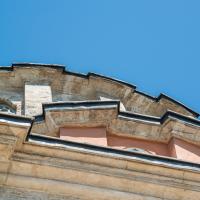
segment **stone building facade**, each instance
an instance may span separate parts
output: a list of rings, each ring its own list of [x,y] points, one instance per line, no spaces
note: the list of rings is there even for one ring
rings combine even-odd
[[[22,200],[26,199],[41,200],[86,200],[90,199],[105,200],[200,200],[200,122],[198,118],[199,114],[177,101],[162,93],[157,97],[153,97],[137,90],[135,86],[125,82],[108,77],[92,73],[82,74],[67,71],[65,66],[27,63],[16,63],[9,67],[0,67],[0,200]]]

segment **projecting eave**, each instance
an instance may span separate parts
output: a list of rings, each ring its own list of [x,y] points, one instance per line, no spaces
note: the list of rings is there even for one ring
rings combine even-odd
[[[45,116],[45,112],[48,111],[52,111],[56,110],[61,112],[65,110],[66,109],[75,110],[79,109],[77,110],[84,109],[82,110],[99,109],[103,109],[105,110],[109,108],[117,108],[116,110],[118,113],[118,117],[125,117],[128,119],[133,120],[135,119],[149,122],[153,122],[161,124],[165,123],[169,118],[173,118],[179,120],[180,120],[186,123],[190,123],[197,126],[200,126],[200,120],[191,117],[169,110],[168,109],[162,117],[158,117],[136,113],[124,111],[120,111],[120,101],[113,100],[109,101],[97,101],[93,100],[95,101],[77,101],[48,103],[44,103],[43,106],[43,114],[41,115],[41,120],[43,120]],[[39,116],[34,116],[36,118]]]
[[[91,109],[103,109],[105,110],[109,108],[117,108],[118,116],[119,117],[123,117],[127,119],[134,120],[140,120],[148,122],[153,122],[157,123],[162,124],[168,120],[169,118],[173,118],[179,120],[180,120],[186,123],[190,123],[197,126],[200,126],[200,120],[186,116],[176,112],[170,110],[166,111],[164,115],[161,117],[157,117],[148,115],[144,115],[139,113],[135,113],[126,111],[120,111],[120,101],[113,100],[109,101],[97,101],[93,100],[95,101],[78,101],[62,102],[44,103],[43,106],[43,114],[38,116],[35,116],[36,119],[40,117],[41,120],[43,120],[45,116],[45,111],[54,111],[56,110],[61,112],[66,109],[76,110],[77,109],[86,109],[84,110]]]
[[[129,120],[140,120],[145,122],[149,122],[157,124],[163,124],[170,119],[173,119],[182,121],[183,123],[187,123],[192,125],[199,126],[200,128],[200,120],[186,116],[176,112],[169,110],[165,112],[165,114],[161,117],[157,117],[148,115],[144,115],[137,113],[128,112],[120,111],[118,116],[119,118],[123,118]]]
[[[15,126],[26,127],[30,127],[33,121],[33,118],[21,116],[13,114],[9,114],[2,112],[0,112],[0,124],[6,124],[10,126],[13,126],[11,125]]]
[[[44,115],[45,111],[52,111],[56,110],[61,112],[65,110],[66,109],[72,109],[72,110],[76,109],[80,110],[83,109],[103,109],[105,110],[111,108],[117,108],[117,109],[119,113],[119,109],[120,101],[115,100],[105,101],[98,101],[92,100],[94,101],[78,101],[60,102],[46,103],[42,104],[43,108],[43,113]]]

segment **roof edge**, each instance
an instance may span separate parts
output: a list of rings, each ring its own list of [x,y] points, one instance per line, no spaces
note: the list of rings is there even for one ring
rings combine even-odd
[[[46,67],[58,69],[62,69],[64,72],[65,68],[65,65],[54,64],[50,64],[36,63],[31,63],[24,62],[20,63],[12,63],[12,64],[11,68],[13,69],[15,67]]]
[[[114,78],[110,77],[100,74],[90,72],[89,71],[88,76],[92,76],[101,78],[113,81],[120,83],[129,87],[135,90],[136,88],[136,86],[127,82]]]
[[[179,101],[176,100],[163,93],[161,93],[156,97],[150,95],[146,93],[141,91],[135,90],[134,92],[144,96],[151,99],[152,100],[158,102],[162,99],[166,99],[173,102],[174,103],[184,108],[191,113],[197,118],[200,116],[200,114],[197,112],[193,110],[184,104]]]
[[[45,67],[57,69],[61,69],[63,72],[64,73],[72,75],[77,76],[88,79],[90,76],[93,76],[105,79],[112,81],[117,82],[121,84],[125,85],[133,89],[133,93],[135,92],[153,100],[158,102],[163,98],[167,99],[180,106],[184,108],[191,113],[197,118],[200,116],[200,114],[187,106],[184,104],[172,98],[165,94],[161,93],[156,97],[152,96],[141,91],[138,91],[136,86],[127,82],[117,79],[106,76],[100,74],[89,72],[88,74],[84,74],[75,72],[73,72],[66,70],[66,66],[65,65],[53,64],[34,63],[23,62],[19,63],[14,63],[9,67],[0,67],[0,70],[4,70],[11,71],[16,67]]]
[[[31,117],[21,116],[15,114],[11,114],[0,112],[0,119],[8,120],[13,122],[24,123],[29,123],[31,124],[34,120],[35,119]]]

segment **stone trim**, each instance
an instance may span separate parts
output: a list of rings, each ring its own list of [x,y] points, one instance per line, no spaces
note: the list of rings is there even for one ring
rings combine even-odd
[[[114,100],[112,101],[76,101],[64,102],[60,102],[44,103],[43,106],[43,113],[44,114],[35,116],[35,118],[37,122],[45,120],[44,119],[46,110],[51,111],[51,110],[55,110],[57,108],[63,108],[61,109],[68,108],[76,108],[81,107],[81,109],[91,109],[95,107],[96,109],[102,108],[106,109],[109,106],[114,107],[112,106],[117,107],[118,115],[118,117],[122,117],[125,119],[133,120],[135,119],[143,121],[155,122],[156,123],[162,124],[168,120],[169,118],[173,118],[179,120],[195,125],[200,126],[200,120],[186,116],[176,112],[169,110],[161,117],[157,117],[148,115],[144,115],[136,113],[121,111],[120,110],[120,101],[116,101]]]
[[[51,103],[43,104],[43,114],[41,115],[35,116],[32,129],[34,133],[37,133],[50,136],[57,137],[59,133],[59,127],[97,127],[101,126],[106,127],[109,134],[134,138],[154,141],[168,143],[172,137],[178,138],[196,145],[200,146],[200,120],[190,117],[168,110],[162,117],[158,117],[146,115],[135,113],[120,111],[119,108],[120,101],[80,101],[78,102],[67,102]],[[87,119],[81,120],[85,112],[87,112]],[[58,113],[61,120],[58,119]],[[48,126],[52,127],[49,130]],[[94,112],[96,113],[94,116]]]
[[[27,117],[23,116],[16,115],[14,114],[0,113],[0,121],[1,121],[9,123],[14,123],[12,122],[16,123],[27,124],[31,124],[34,120],[34,118]]]

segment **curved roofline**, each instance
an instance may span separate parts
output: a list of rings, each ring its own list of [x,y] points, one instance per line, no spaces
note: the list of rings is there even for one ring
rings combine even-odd
[[[196,117],[199,117],[200,115],[199,113],[193,110],[184,104],[172,98],[165,94],[161,93],[156,97],[150,95],[136,89],[137,87],[134,85],[121,80],[109,77],[99,74],[90,72],[87,74],[73,72],[66,70],[66,66],[65,65],[53,64],[34,63],[28,63],[25,62],[21,63],[13,63],[11,66],[7,67],[0,67],[0,71],[1,70],[13,71],[15,67],[44,67],[58,69],[62,70],[63,73],[72,75],[77,76],[88,79],[90,76],[102,78],[108,80],[122,84],[129,87],[133,89],[133,93],[137,93],[142,95],[156,102],[159,102],[162,98],[167,99],[180,106],[184,108],[191,113]]]

